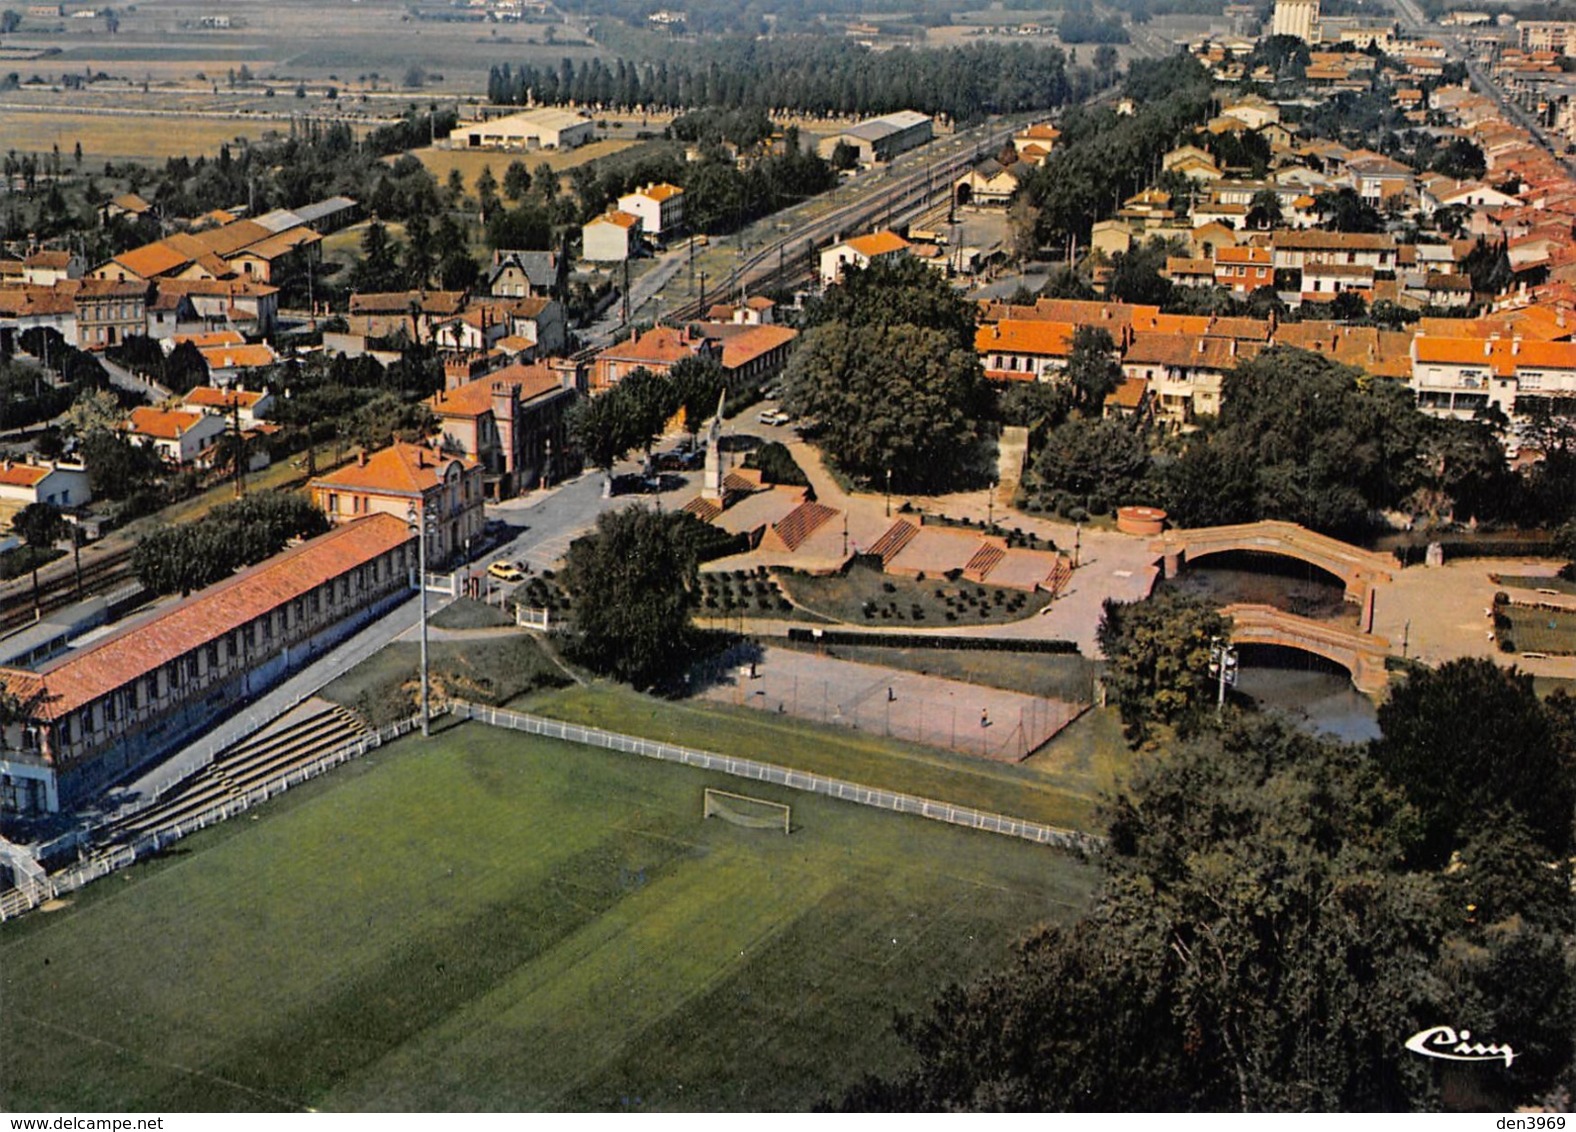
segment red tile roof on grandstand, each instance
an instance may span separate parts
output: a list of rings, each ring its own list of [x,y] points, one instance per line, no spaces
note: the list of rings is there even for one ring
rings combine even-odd
[[[797,507],[780,521],[772,525],[771,530],[789,551],[794,551],[817,529],[838,513],[835,509],[813,501],[806,501]]]
[[[388,514],[375,514],[344,525],[182,600],[64,657],[40,673],[0,668],[6,688],[27,702],[38,696],[37,719],[58,719],[304,595],[323,584],[407,542],[412,537],[404,520]]]

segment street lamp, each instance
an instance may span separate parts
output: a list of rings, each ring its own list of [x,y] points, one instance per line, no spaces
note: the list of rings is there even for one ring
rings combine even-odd
[[[1075,525],[1075,545],[1072,565],[1075,570],[1080,566],[1081,545],[1081,521]]]
[[[1227,686],[1235,686],[1238,674],[1238,654],[1236,649],[1218,637],[1212,637],[1210,645],[1209,675],[1218,680],[1217,715],[1223,712]]]
[[[424,499],[421,508],[412,502],[407,512],[408,526],[416,532],[418,539],[418,558],[417,577],[420,606],[420,697],[421,728],[424,738],[430,734],[428,635],[428,611],[426,581],[426,539],[428,522]]]
[[[885,497],[886,495],[885,509],[887,518],[891,518],[891,484],[892,472],[889,466],[885,471]]]

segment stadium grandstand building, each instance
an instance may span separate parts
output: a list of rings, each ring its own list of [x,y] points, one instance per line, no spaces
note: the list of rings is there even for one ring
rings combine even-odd
[[[416,551],[405,519],[376,513],[326,533],[188,597],[133,620],[116,631],[31,668],[0,667],[0,684],[21,703],[20,720],[7,724],[0,759],[0,810],[33,816],[73,809],[130,773],[168,755],[223,716],[412,593]]]

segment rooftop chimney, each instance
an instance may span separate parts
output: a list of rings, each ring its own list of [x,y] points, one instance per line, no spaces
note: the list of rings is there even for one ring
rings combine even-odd
[[[365,448],[358,450],[357,457],[357,464],[361,467],[365,467],[367,463],[367,454]]]

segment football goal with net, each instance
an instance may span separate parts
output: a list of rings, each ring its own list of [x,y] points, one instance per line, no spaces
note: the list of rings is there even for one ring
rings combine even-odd
[[[703,819],[718,817],[734,825],[755,829],[780,829],[785,835],[791,832],[791,809],[789,805],[706,787],[704,794]]]

